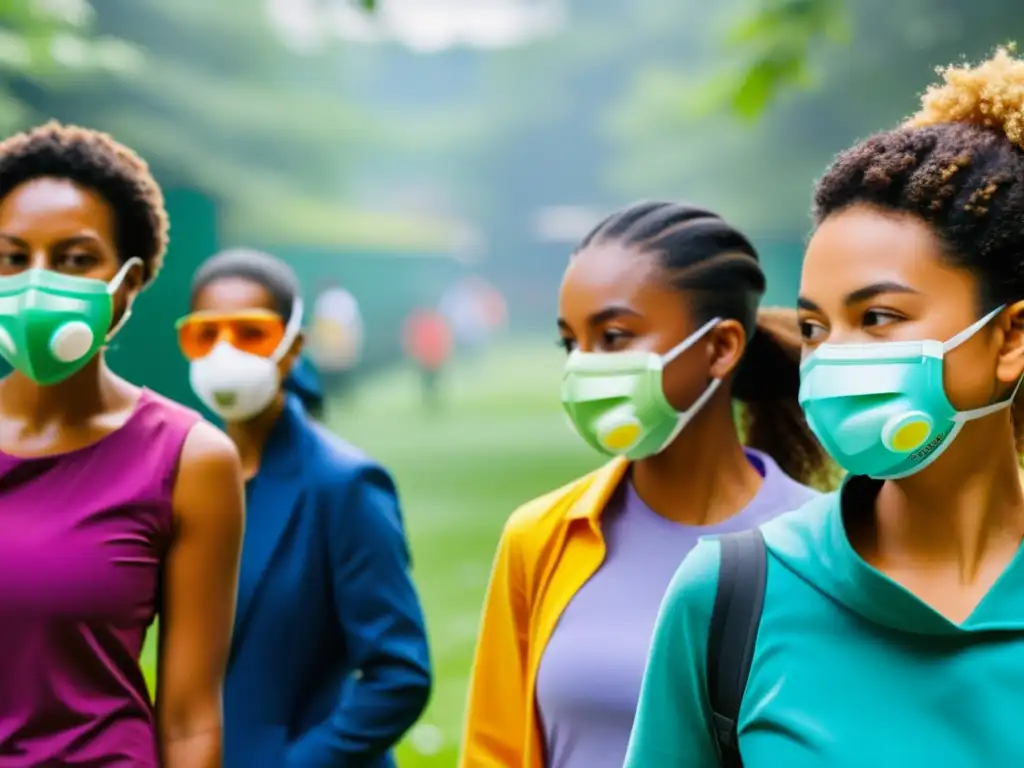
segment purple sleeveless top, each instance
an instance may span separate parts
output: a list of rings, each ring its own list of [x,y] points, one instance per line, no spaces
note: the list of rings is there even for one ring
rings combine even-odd
[[[139,661],[145,634],[157,611],[161,564],[172,537],[172,493],[179,457],[185,438],[200,415],[144,389],[134,413],[121,428],[87,448],[55,456],[24,459],[0,453],[0,768],[39,768],[46,766],[125,768],[157,768],[159,764],[154,712]]]

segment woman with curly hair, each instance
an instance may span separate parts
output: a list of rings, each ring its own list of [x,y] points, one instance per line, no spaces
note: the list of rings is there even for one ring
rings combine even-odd
[[[1022,422],[1011,410],[1024,372],[1024,64],[1004,49],[979,66],[950,67],[914,117],[839,154],[814,190],[816,228],[807,249],[798,304],[804,346],[800,400],[811,426],[835,461],[849,472],[841,489],[762,526],[759,544],[765,570],[757,616],[734,614],[733,626],[752,624],[745,690],[707,658],[727,646],[729,631],[709,632],[719,611],[719,584],[737,579],[727,540],[701,542],[680,566],[660,611],[626,767],[709,768],[720,765],[759,768],[954,766],[1008,766],[1020,763],[1024,742],[1018,718],[1024,698],[1024,500],[1017,469]]]
[[[162,195],[143,160],[104,133],[52,123],[0,142],[0,353],[14,370],[0,381],[0,765],[9,768],[52,766],[105,766],[113,768],[219,768],[221,764],[221,692],[232,627],[245,497],[239,456],[231,441],[197,414],[118,377],[104,362],[104,347],[129,318],[134,300],[159,272],[167,243],[167,220]],[[157,699],[154,708],[138,661],[146,632],[156,613],[161,614]]]

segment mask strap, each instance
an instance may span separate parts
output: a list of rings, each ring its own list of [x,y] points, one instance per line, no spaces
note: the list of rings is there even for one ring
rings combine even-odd
[[[285,331],[284,335],[278,347],[270,358],[276,362],[279,362],[292,346],[301,328],[303,317],[303,302],[301,298],[297,296],[294,300],[292,310]]]
[[[142,260],[137,257],[132,257],[126,261],[114,278],[108,283],[107,288],[108,295],[112,297],[120,288],[126,276],[132,267],[143,264]],[[105,337],[105,343],[109,343],[122,328],[126,324],[132,313],[132,304],[135,299],[130,299],[126,301],[125,308],[121,316]]]
[[[662,366],[667,365],[691,347],[701,339],[714,327],[722,320],[716,316],[707,322],[695,332],[689,336],[668,352],[662,356]]]
[[[704,391],[687,410],[678,413],[676,424],[671,433],[658,449],[660,452],[673,442],[680,433],[685,427],[715,393],[723,380],[717,378],[712,380]]]
[[[1018,381],[1009,397],[1000,401],[980,408],[958,412],[954,418],[954,421],[960,421],[964,422],[982,418],[994,413],[1012,406],[1024,379],[1024,375]]]
[[[1004,304],[997,307],[964,330],[954,336],[944,343],[943,349],[946,354],[956,348],[971,338],[1001,312],[1005,305]]]

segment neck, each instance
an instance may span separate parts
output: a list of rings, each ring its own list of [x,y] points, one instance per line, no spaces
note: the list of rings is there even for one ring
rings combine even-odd
[[[705,407],[683,430],[673,443],[659,454],[636,462],[632,468],[632,481],[638,496],[657,513],[670,520],[691,525],[712,525],[730,517],[747,505],[760,488],[762,478],[746,457],[733,420],[730,399],[727,392],[720,392],[707,403]]]
[[[884,483],[876,502],[876,549],[881,559],[908,557],[918,561],[957,563],[962,579],[967,583],[975,577],[987,553],[1009,547],[1016,551],[1024,534],[1024,497],[1022,493],[1019,460],[1015,449],[1011,419],[1005,411],[966,425],[945,454],[923,471],[910,477]]]
[[[68,379],[52,385],[44,386],[15,371],[3,381],[3,410],[12,417],[28,419],[38,423],[59,422],[73,424],[86,421],[110,408],[117,394],[114,375],[106,365],[103,355],[99,354]]]
[[[264,448],[268,438],[284,409],[284,396],[279,392],[271,405],[252,419],[241,422],[228,422],[225,426],[225,431],[238,449],[245,478],[250,480],[258,471]]]

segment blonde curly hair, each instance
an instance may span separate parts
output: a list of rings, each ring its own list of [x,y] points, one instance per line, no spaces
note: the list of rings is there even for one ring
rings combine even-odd
[[[1024,61],[1015,57],[1016,45],[1000,46],[991,58],[977,65],[952,65],[936,70],[944,81],[928,88],[923,97],[920,110],[906,122],[907,127],[921,127],[954,122],[974,125],[1000,131],[1016,146],[1024,148]]]

